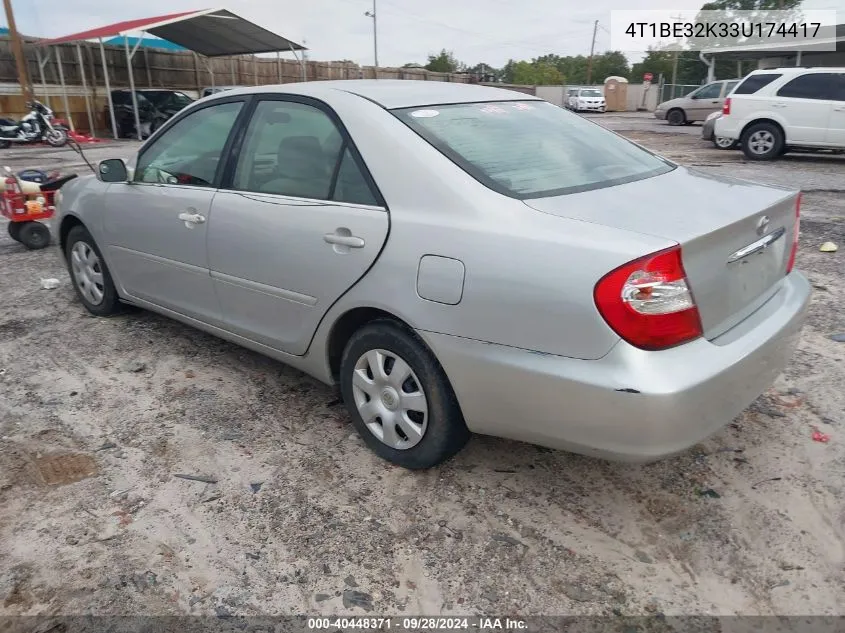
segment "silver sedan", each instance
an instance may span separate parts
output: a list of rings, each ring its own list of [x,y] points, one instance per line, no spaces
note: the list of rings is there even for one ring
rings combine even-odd
[[[59,242],[80,301],[94,315],[111,316],[127,303],[152,310],[280,360],[329,384],[338,384],[354,425],[377,455],[407,468],[432,467],[460,451],[473,431],[619,460],[646,461],[679,452],[716,432],[768,388],[789,361],[811,295],[807,279],[793,269],[797,244],[800,196],[797,192],[699,173],[677,165],[585,119],[528,95],[494,88],[446,83],[380,80],[328,82],[234,89],[197,101],[168,122],[129,160],[101,161],[96,177],[79,178],[63,188],[57,222]]]

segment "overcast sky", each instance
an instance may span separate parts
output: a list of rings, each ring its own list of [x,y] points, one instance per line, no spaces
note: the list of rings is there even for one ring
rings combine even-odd
[[[563,55],[589,54],[594,19],[610,29],[610,11],[614,9],[653,9],[696,10],[704,0],[377,0],[379,63],[383,66],[395,66],[411,62],[425,63],[428,54],[445,49],[454,51],[457,58],[471,65],[480,62],[501,66],[509,59],[528,59],[548,53]],[[19,30],[29,36],[56,37],[127,19],[148,17],[185,10],[225,7],[290,39],[304,43],[309,49],[309,58],[316,60],[350,59],[365,66],[373,63],[372,21],[363,14],[372,8],[372,0],[216,0],[165,0],[111,2],[104,0],[12,0]],[[804,9],[838,9],[840,22],[845,21],[845,0],[804,0]],[[610,34],[599,27],[596,43],[597,53],[610,49]]]

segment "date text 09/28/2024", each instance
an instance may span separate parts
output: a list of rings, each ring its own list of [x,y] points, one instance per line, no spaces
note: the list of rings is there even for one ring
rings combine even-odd
[[[468,630],[482,633],[496,631],[518,631],[527,629],[527,622],[518,619],[490,617],[364,617],[317,617],[307,619],[307,629],[312,630],[340,630],[344,631],[359,630],[412,632],[425,631],[429,632],[459,630]]]
[[[820,22],[799,23],[773,22],[720,22],[716,23],[704,22],[630,22],[624,33],[633,38],[643,38],[647,37],[699,39],[722,38],[800,38],[804,39],[816,37],[822,25]]]

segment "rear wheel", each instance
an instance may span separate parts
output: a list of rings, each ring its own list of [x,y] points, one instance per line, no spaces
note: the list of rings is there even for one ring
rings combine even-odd
[[[88,311],[97,316],[109,316],[122,311],[118,295],[107,266],[98,247],[89,232],[83,226],[79,225],[71,229],[67,237],[65,252],[67,264],[76,294]]]
[[[453,391],[443,370],[430,350],[411,332],[392,320],[379,320],[366,325],[352,336],[345,349],[341,363],[340,384],[342,395],[357,430],[367,445],[380,457],[407,469],[425,469],[443,462],[461,450],[470,436]]]
[[[670,110],[667,115],[667,121],[669,125],[674,126],[678,126],[682,125],[686,123],[686,116],[683,110],[676,108],[677,109]]]
[[[784,135],[779,127],[771,123],[762,122],[750,125],[742,134],[741,147],[746,157],[752,160],[771,160],[781,155],[784,150]]]
[[[33,222],[23,222],[18,232],[18,236],[17,240],[30,250],[35,250],[42,249],[48,246],[50,242],[50,233],[48,228],[41,223],[32,221]]]
[[[19,234],[23,223],[19,222],[9,222],[7,226],[7,230],[10,237],[14,240],[20,242]]]
[[[0,140],[0,149],[6,149],[10,147],[11,146],[11,142],[7,140]]]

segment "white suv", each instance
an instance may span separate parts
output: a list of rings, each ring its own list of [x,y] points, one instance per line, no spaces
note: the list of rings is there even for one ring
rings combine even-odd
[[[809,68],[791,67],[753,71],[734,89],[724,103],[722,117],[715,122],[715,136],[738,140],[747,158],[755,160],[772,160],[788,149],[845,149],[845,68]]]

